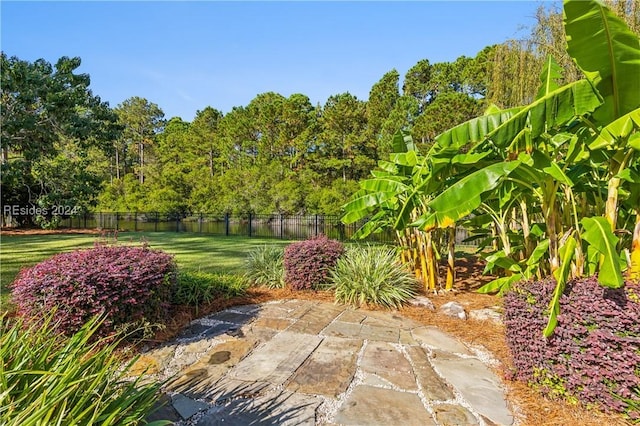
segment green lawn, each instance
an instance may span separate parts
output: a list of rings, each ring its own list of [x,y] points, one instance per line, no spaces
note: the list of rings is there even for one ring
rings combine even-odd
[[[244,261],[249,251],[254,247],[267,244],[286,245],[289,241],[240,237],[210,236],[186,233],[164,232],[137,233],[130,232],[118,234],[118,243],[139,245],[146,241],[150,248],[162,250],[175,255],[179,268],[185,270],[209,272],[242,273]],[[8,287],[22,267],[30,266],[57,253],[91,247],[100,238],[92,235],[72,235],[60,234],[51,235],[2,236],[0,242],[0,302],[4,304],[8,299]]]

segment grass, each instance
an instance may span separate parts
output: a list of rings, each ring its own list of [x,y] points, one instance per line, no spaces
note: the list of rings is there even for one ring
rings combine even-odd
[[[139,245],[146,240],[150,248],[162,250],[175,255],[178,266],[183,271],[214,273],[244,274],[245,261],[250,251],[257,246],[268,244],[286,246],[290,241],[241,237],[227,237],[169,232],[125,232],[118,234],[118,243]],[[93,235],[63,234],[47,234],[45,235],[3,235],[0,240],[0,302],[3,306],[9,299],[9,285],[15,278],[21,268],[31,266],[57,253],[74,250],[78,248],[90,248],[100,237]]]
[[[55,333],[51,315],[41,322],[25,327],[21,320],[7,321],[0,315],[0,383],[0,424],[9,426],[47,424],[99,424],[104,426],[122,424],[130,425],[145,424],[141,422],[153,408],[162,383],[143,383],[144,376],[133,379],[131,372],[136,357],[124,365],[117,352],[119,340],[112,341],[92,340],[102,323],[95,317],[72,336],[64,337]]]

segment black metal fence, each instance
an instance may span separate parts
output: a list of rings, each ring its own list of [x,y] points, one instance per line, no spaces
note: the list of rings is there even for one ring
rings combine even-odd
[[[364,223],[364,221],[346,225],[341,222],[339,216],[323,215],[310,215],[250,214],[238,215],[224,214],[220,215],[199,213],[186,216],[161,214],[156,212],[119,212],[117,213],[88,213],[62,219],[59,226],[75,229],[96,229],[126,231],[162,232],[180,232],[227,236],[242,236],[273,239],[302,240],[321,235],[344,241],[349,240]],[[363,241],[371,242],[390,243],[395,242],[395,234],[391,229],[383,232],[373,234]],[[469,236],[465,228],[457,228],[456,233],[456,245],[475,245],[464,241]]]
[[[187,216],[167,215],[154,212],[119,212],[117,213],[90,213],[62,219],[59,226],[75,229],[97,229],[127,231],[163,232],[183,232],[227,236],[241,236],[293,240],[301,240],[320,235],[343,241],[349,240],[363,223],[357,223],[346,225],[341,222],[339,216],[321,215],[282,215],[278,214],[264,215],[259,214],[229,215],[195,214]],[[367,240],[373,242],[391,242],[395,240],[393,231],[372,234]]]

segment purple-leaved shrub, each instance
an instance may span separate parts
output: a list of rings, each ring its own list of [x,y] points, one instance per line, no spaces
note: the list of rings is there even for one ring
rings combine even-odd
[[[166,319],[176,272],[176,265],[172,255],[143,247],[105,246],[98,245],[93,248],[59,254],[21,271],[12,285],[12,298],[20,314],[28,319],[40,319],[55,309],[54,319],[58,324],[58,330],[71,335],[92,317],[99,314],[106,316],[98,335],[104,336],[114,331],[118,326],[141,320],[156,322]]]
[[[632,420],[640,420],[640,413],[637,409],[640,396],[634,389],[640,389],[640,286],[627,281],[623,288],[613,289],[602,287],[593,277],[574,280],[568,283],[560,301],[560,313],[557,326],[552,336],[546,340],[542,335],[548,317],[546,313],[555,285],[553,280],[524,283],[515,288],[505,296],[505,321],[507,340],[512,355],[514,367],[513,377],[539,387],[544,394],[578,400],[588,405],[594,405],[605,411],[624,413]],[[624,399],[637,402],[630,405]]]
[[[283,262],[285,270],[285,283],[295,290],[308,289],[314,289],[324,284],[328,283],[330,270],[335,267],[337,260],[345,251],[343,244],[336,240],[332,240],[323,235],[321,235],[315,238],[290,244],[285,249]]]

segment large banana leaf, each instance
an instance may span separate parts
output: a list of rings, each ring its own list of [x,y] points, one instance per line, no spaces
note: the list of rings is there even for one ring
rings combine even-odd
[[[343,223],[348,224],[353,223],[370,215],[371,211],[376,208],[387,206],[394,202],[395,192],[360,193],[360,191],[353,199],[343,206],[345,213],[341,219]]]
[[[394,153],[400,153],[404,152],[415,151],[415,145],[412,138],[410,133],[402,130],[400,130],[394,134],[392,141],[392,148]]]
[[[618,239],[612,232],[609,222],[603,217],[593,217],[589,218],[583,218],[581,222],[584,230],[581,236],[586,241],[601,254],[601,258],[599,268],[598,281],[603,285],[608,287],[617,288],[621,287],[624,283],[620,266],[620,258],[616,250]]]
[[[614,148],[618,145],[618,141],[629,137],[633,132],[637,132],[640,127],[640,108],[637,108],[612,122],[603,128],[600,133],[593,142],[589,145],[589,149],[593,150]],[[640,74],[636,77],[640,80]],[[629,146],[632,148],[637,149],[632,145]],[[640,98],[640,93],[636,96]]]
[[[500,110],[470,120],[452,128],[442,133],[436,137],[435,142],[430,151],[430,155],[441,150],[450,149],[455,152],[461,147],[469,143],[476,143],[484,140],[487,135],[508,121],[511,117],[522,109],[521,106],[506,110]]]
[[[605,125],[640,106],[640,44],[637,37],[620,18],[598,1],[566,0],[564,4],[564,24],[568,47],[568,52],[588,79],[592,82],[604,100],[603,105],[598,108],[592,116],[596,124]]]
[[[563,69],[550,54],[546,61],[540,76],[541,84],[535,99],[539,99],[558,89],[560,87],[557,81],[563,78]]]
[[[496,293],[501,296],[511,289],[512,285],[517,282],[525,279],[523,273],[517,273],[512,275],[498,278],[484,285],[476,291],[479,293],[486,294]]]
[[[419,226],[427,230],[437,227],[446,228],[466,216],[481,205],[483,194],[496,188],[502,181],[506,177],[520,165],[520,161],[511,161],[492,164],[467,176],[450,186],[427,204],[433,212],[428,218],[423,218]]]
[[[591,84],[586,80],[579,80],[556,89],[546,94],[529,105],[475,118],[451,129],[439,135],[433,148],[432,153],[444,149],[458,148],[469,143],[474,143],[473,152],[483,152],[489,149],[502,153],[507,146],[527,128],[530,132],[529,137],[534,139],[551,128],[566,125],[576,117],[592,113],[601,103],[601,99]]]

